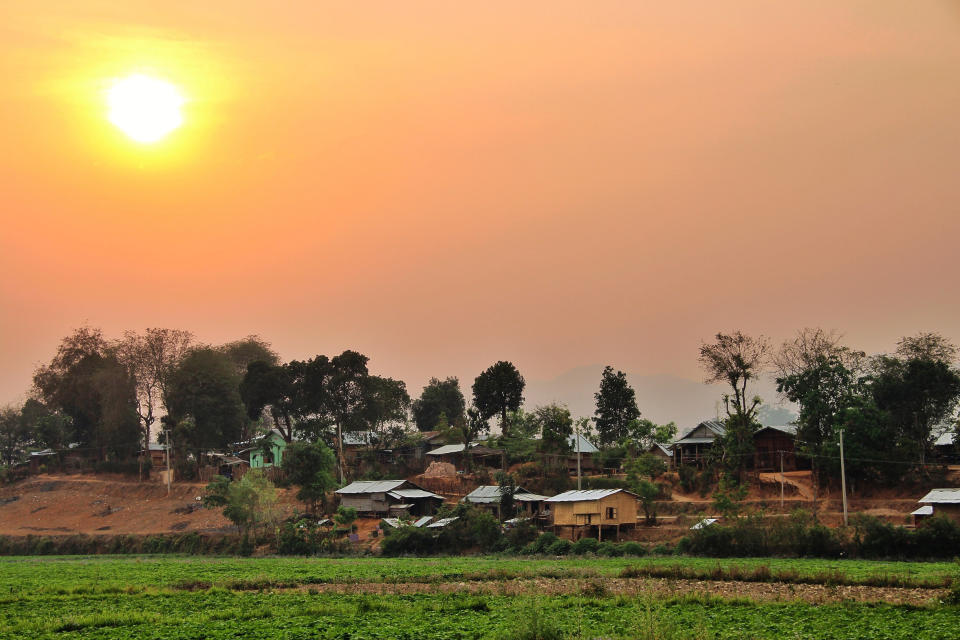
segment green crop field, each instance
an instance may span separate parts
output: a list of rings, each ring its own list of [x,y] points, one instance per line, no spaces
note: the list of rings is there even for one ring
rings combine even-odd
[[[608,592],[605,586],[627,568],[675,566],[705,570],[766,567],[815,580],[817,575],[845,576],[848,583],[897,574],[921,583],[942,581],[958,571],[951,563],[885,563],[856,561],[660,558],[525,558],[507,557],[306,559],[302,558],[257,558],[165,557],[26,557],[0,559],[0,637],[7,638],[351,638],[683,638],[957,638],[960,631],[960,608],[931,602],[920,606],[901,606],[872,602],[762,602],[734,596],[723,599],[705,592],[676,595],[638,592],[625,595]],[[567,580],[581,585],[577,593],[549,593],[546,584]],[[535,586],[514,594],[497,591],[500,586],[520,580]],[[481,582],[486,591],[467,593],[465,585]],[[391,587],[390,593],[360,593],[360,587],[370,590]],[[402,587],[418,586],[407,594]]]

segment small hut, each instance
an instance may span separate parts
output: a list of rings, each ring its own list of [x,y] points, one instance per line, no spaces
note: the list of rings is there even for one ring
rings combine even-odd
[[[928,514],[916,514],[929,516],[936,515],[946,515],[958,523],[960,523],[960,488],[939,488],[932,490],[926,495],[918,501],[922,505],[928,505],[932,507],[932,511]]]
[[[532,493],[518,486],[513,496],[519,517],[537,519],[549,517],[549,509],[546,504],[547,496]],[[501,518],[500,503],[504,487],[496,485],[485,485],[479,487],[464,497],[463,501],[488,509]]]

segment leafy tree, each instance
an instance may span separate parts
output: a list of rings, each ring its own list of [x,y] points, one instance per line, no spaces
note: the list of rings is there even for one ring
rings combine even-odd
[[[464,460],[467,470],[472,469],[471,443],[475,442],[480,436],[488,432],[489,426],[487,422],[475,407],[470,407],[467,411],[465,416],[463,416],[456,422],[452,424],[446,434],[451,440],[464,444]]]
[[[643,449],[648,448],[655,443],[659,443],[663,444],[671,442],[676,434],[677,428],[675,423],[671,422],[663,425],[659,425],[650,420],[641,418],[633,421],[628,425],[628,439],[635,445]]]
[[[445,415],[448,422],[456,421],[465,415],[466,405],[457,377],[449,377],[444,380],[432,377],[424,388],[419,399],[413,401],[411,408],[414,423],[419,431],[430,431],[438,428],[441,414]]]
[[[338,462],[339,478],[341,484],[345,479],[343,444],[343,433],[363,430],[366,424],[365,420],[368,416],[366,405],[368,387],[367,380],[369,375],[367,367],[368,357],[359,353],[348,350],[330,360],[329,374],[325,396],[326,401],[325,405],[326,413],[335,429]]]
[[[283,467],[292,483],[300,487],[297,495],[297,499],[307,504],[308,509],[312,512],[316,510],[317,502],[322,500],[327,492],[336,487],[334,472],[336,465],[336,460],[332,451],[322,442],[309,443],[305,442],[295,442],[288,445],[284,453]]]
[[[667,471],[667,466],[664,460],[660,457],[656,455],[648,453],[644,453],[632,459],[625,464],[628,475],[633,474],[640,477],[647,477],[655,479]]]
[[[293,438],[294,418],[297,411],[298,391],[296,387],[296,379],[293,373],[294,367],[290,365],[274,365],[264,361],[256,361],[249,364],[245,375],[239,386],[240,396],[250,420],[257,420],[267,410],[275,428],[279,431],[287,442],[291,442]]]
[[[356,509],[351,507],[347,507],[340,505],[337,510],[337,512],[334,516],[334,521],[339,525],[345,535],[350,533],[358,517],[358,513]]]
[[[239,393],[239,379],[233,362],[221,351],[207,347],[192,349],[171,374],[165,404],[168,411],[166,423],[180,425],[174,434],[175,445],[183,445],[196,451],[221,449],[243,438],[246,419]]]
[[[391,448],[404,437],[408,411],[411,401],[403,381],[377,376],[369,376],[365,382],[365,421],[369,429],[378,434],[380,446],[384,448]]]
[[[36,446],[57,449],[65,448],[73,431],[70,418],[51,409],[35,398],[30,398],[24,404],[20,411],[20,420]]]
[[[50,408],[68,417],[72,431],[69,438],[96,452],[101,459],[110,455],[122,457],[131,455],[137,450],[139,427],[135,407],[135,389],[134,382],[98,330],[80,328],[72,335],[63,339],[51,363],[38,369],[34,376],[34,384],[37,395]]]
[[[905,359],[883,356],[876,358],[873,365],[871,391],[878,408],[886,413],[892,430],[900,430],[905,443],[910,443],[919,462],[923,463],[935,437],[934,428],[951,416],[960,397],[960,373],[949,366],[949,362],[935,355],[928,357],[912,357]],[[943,344],[938,349],[945,350]]]
[[[898,357],[906,361],[917,360],[939,362],[950,365],[957,361],[958,353],[958,347],[940,334],[929,332],[922,332],[915,336],[905,337],[898,342],[896,352]]]
[[[236,525],[241,534],[252,534],[255,542],[258,528],[276,524],[280,515],[276,487],[257,469],[250,469],[239,482],[232,482],[221,476],[217,476],[208,484],[203,504],[208,507],[224,507],[223,515]]]
[[[502,471],[497,471],[495,476],[499,489],[499,515],[501,520],[513,518],[516,513],[517,507],[514,497],[518,489],[515,476],[513,474]]]
[[[0,408],[0,464],[9,466],[21,460],[25,450],[30,441],[30,433],[22,421],[20,411],[11,406]]]
[[[648,480],[640,478],[633,485],[633,489],[640,501],[645,517],[645,522],[648,526],[652,526],[656,524],[656,500],[658,499],[660,490],[656,484]]]
[[[596,424],[599,440],[601,446],[609,446],[622,441],[627,438],[631,423],[639,418],[640,412],[636,403],[635,392],[628,382],[625,373],[621,371],[614,372],[612,367],[606,365],[602,374],[599,391],[595,393],[596,409],[594,420]]]
[[[666,465],[660,458],[651,454],[644,454],[626,462],[625,466],[627,474],[627,480],[631,488],[637,495],[644,511],[646,524],[651,526],[656,524],[656,501],[660,494],[660,488],[652,480],[666,471]]]
[[[509,435],[509,425],[507,417],[508,412],[518,410],[524,401],[523,394],[525,386],[525,380],[513,364],[506,361],[498,361],[478,376],[475,380],[472,387],[474,404],[483,419],[487,420],[495,415],[500,415],[501,430],[505,435]]]
[[[542,450],[547,453],[567,455],[572,449],[570,440],[573,435],[573,420],[569,411],[566,407],[554,404],[538,407],[533,413],[533,421],[540,434]]]
[[[232,363],[236,375],[239,379],[244,376],[250,364],[257,362],[265,362],[272,365],[279,364],[279,356],[273,350],[269,342],[256,335],[250,335],[245,338],[222,345],[216,348]]]

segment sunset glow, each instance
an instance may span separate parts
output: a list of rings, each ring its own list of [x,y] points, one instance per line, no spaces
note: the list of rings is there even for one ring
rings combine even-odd
[[[184,100],[174,85],[139,73],[116,81],[107,92],[107,101],[109,109],[108,120],[132,139],[141,143],[153,143],[159,141],[178,128],[183,122],[181,110]]]

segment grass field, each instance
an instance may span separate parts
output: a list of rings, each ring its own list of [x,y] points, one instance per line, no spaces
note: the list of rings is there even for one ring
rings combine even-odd
[[[626,568],[678,566],[693,570],[769,567],[771,572],[788,571],[814,582],[819,575],[844,576],[847,583],[869,582],[877,576],[906,575],[919,584],[941,582],[957,572],[951,563],[884,563],[857,561],[742,559],[725,561],[688,558],[586,558],[534,559],[503,557],[347,559],[166,557],[25,557],[0,559],[0,636],[7,638],[257,638],[527,638],[956,638],[960,627],[960,608],[930,602],[921,606],[899,606],[878,602],[755,601],[739,582],[721,599],[706,588],[680,595],[647,589],[648,583],[640,580],[628,595],[610,590]],[[527,585],[509,594],[504,590],[511,584]],[[389,587],[390,593],[359,593]],[[479,583],[484,590],[469,592],[468,586]],[[558,582],[569,592],[557,592]]]

